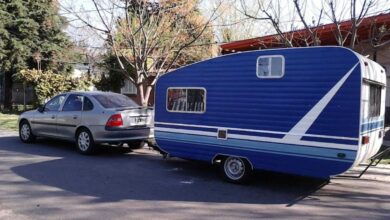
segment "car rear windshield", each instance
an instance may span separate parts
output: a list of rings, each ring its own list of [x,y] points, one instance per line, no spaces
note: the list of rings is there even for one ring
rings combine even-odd
[[[105,108],[113,108],[132,107],[138,107],[138,105],[132,100],[128,97],[124,95],[118,94],[96,94],[92,96]]]

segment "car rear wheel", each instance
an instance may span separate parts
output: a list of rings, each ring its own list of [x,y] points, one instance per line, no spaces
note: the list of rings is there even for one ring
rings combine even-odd
[[[232,183],[243,184],[241,183],[246,183],[249,179],[252,173],[252,170],[250,165],[248,161],[245,159],[238,157],[229,156],[223,160],[223,163],[221,167],[221,171],[225,180]]]
[[[76,142],[78,151],[82,154],[83,154],[87,155],[92,154],[96,151],[96,147],[92,136],[89,130],[85,128],[81,128],[78,132],[76,136]]]
[[[35,135],[32,134],[32,130],[30,124],[25,120],[21,122],[19,128],[19,136],[22,142],[26,143],[30,143],[34,142],[36,138]]]

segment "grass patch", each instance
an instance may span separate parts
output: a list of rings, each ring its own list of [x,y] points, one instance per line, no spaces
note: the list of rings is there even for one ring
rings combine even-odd
[[[387,156],[383,159],[382,159],[380,163],[383,164],[390,164],[390,156],[389,155]]]
[[[18,130],[17,122],[18,116],[19,115],[13,114],[8,114],[0,113],[0,129],[9,130],[14,130],[14,131]]]

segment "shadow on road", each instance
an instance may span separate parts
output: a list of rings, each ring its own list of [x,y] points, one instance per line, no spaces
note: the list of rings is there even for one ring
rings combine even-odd
[[[72,143],[49,140],[41,140],[36,144],[22,144],[17,137],[0,137],[0,148],[3,152],[0,157],[7,157],[7,153],[13,156],[17,153],[22,153],[20,157],[39,156],[54,157],[40,162],[28,162],[23,165],[10,168],[13,172],[22,177],[36,183],[54,187],[77,194],[91,196],[96,198],[95,202],[108,202],[128,199],[135,200],[182,201],[230,203],[271,204],[284,204],[291,206],[323,186],[325,182],[313,179],[265,172],[260,172],[256,174],[253,182],[249,185],[235,185],[224,182],[218,176],[218,169],[207,164],[176,159],[163,160],[160,155],[145,149],[128,154],[122,154],[118,152],[107,150],[94,156],[87,156],[79,155],[75,150]],[[29,191],[21,186],[21,193],[34,198],[50,197],[52,192],[42,191]],[[8,180],[2,180],[3,184]]]

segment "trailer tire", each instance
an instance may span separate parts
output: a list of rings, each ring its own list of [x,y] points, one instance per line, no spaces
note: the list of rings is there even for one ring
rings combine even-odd
[[[250,164],[247,159],[241,158],[239,157],[229,156],[225,158],[224,158],[220,167],[222,175],[226,181],[231,183],[240,184],[247,183],[249,180],[252,174],[252,169]]]

